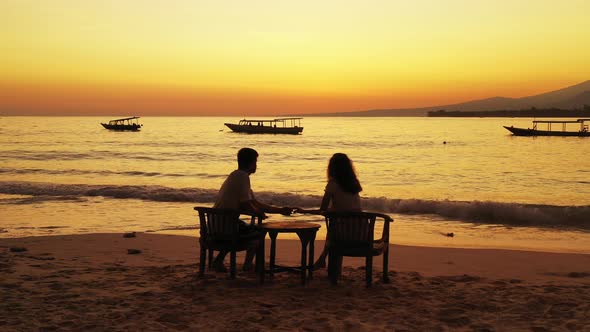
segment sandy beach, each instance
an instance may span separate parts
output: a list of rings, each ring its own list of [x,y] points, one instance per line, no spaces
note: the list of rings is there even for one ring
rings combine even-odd
[[[379,259],[375,259],[375,285],[368,289],[364,287],[363,259],[345,259],[342,279],[338,286],[330,286],[325,269],[318,271],[309,285],[301,286],[297,274],[278,274],[273,281],[258,286],[254,273],[239,272],[236,280],[229,280],[227,274],[208,272],[204,279],[197,279],[198,241],[193,237],[139,233],[135,238],[124,238],[122,234],[98,234],[0,239],[0,331],[48,331],[71,330],[97,331],[162,330],[319,330],[348,331],[371,330],[406,331],[590,331],[590,255],[549,253],[503,250],[435,248],[392,245],[390,260],[391,284],[382,284],[378,277],[381,270]],[[300,251],[298,241],[278,240],[277,261],[295,265]],[[129,249],[138,249],[141,253],[129,255]],[[316,246],[320,249],[323,241],[317,241]]]

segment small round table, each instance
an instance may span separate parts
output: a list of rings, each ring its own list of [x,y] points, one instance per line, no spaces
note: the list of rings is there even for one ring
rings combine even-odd
[[[307,275],[312,280],[312,275],[314,255],[314,243],[317,232],[321,225],[309,222],[270,222],[263,223],[258,226],[261,238],[257,260],[257,265],[260,282],[264,282],[264,276],[267,271],[265,270],[264,255],[265,251],[264,246],[266,233],[268,233],[271,239],[270,258],[270,263],[269,270],[271,278],[275,272],[290,271],[299,271],[301,274],[302,284],[305,285],[307,280]],[[276,238],[279,233],[296,233],[301,241],[301,267],[291,267],[277,266],[275,263],[276,249]]]

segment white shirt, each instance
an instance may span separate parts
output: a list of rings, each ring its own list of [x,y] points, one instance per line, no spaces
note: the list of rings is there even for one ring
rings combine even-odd
[[[238,169],[229,174],[229,175],[220,188],[214,207],[215,208],[240,209],[240,204],[252,200],[254,198],[250,183],[249,173]]]
[[[325,188],[325,193],[330,195],[331,198],[330,203],[329,210],[334,211],[361,211],[361,205],[360,196],[358,193],[354,194],[344,191],[342,189],[338,183],[334,180],[330,179]]]

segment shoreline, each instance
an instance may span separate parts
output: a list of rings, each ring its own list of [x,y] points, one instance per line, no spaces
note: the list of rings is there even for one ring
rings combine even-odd
[[[446,237],[441,232],[439,243],[433,243],[433,241],[426,242],[412,241],[401,241],[399,235],[396,239],[394,234],[390,234],[390,245],[398,247],[422,248],[435,250],[440,249],[458,250],[507,251],[558,254],[590,255],[590,249],[570,248],[542,248],[524,245],[507,244],[505,243],[496,245],[492,244],[450,243],[456,239]],[[4,241],[40,238],[104,235],[109,235],[122,234],[126,232],[134,232],[138,234],[154,235],[159,236],[174,236],[198,239],[198,227],[191,227],[175,229],[167,229],[155,231],[144,231],[131,229],[122,231],[112,230],[101,232],[67,233],[53,233],[53,229],[62,227],[49,226],[38,228],[47,230],[51,233],[19,236],[7,236],[11,232],[0,228],[0,243]],[[316,238],[316,243],[322,246],[325,240],[325,230],[322,226]],[[294,234],[283,234],[281,240],[290,241],[297,241],[297,236]],[[581,230],[560,230],[571,232],[585,232]],[[322,221],[313,220],[311,222],[323,224]]]
[[[549,251],[514,249],[449,247],[439,246],[390,244],[390,269],[397,271],[416,272],[430,276],[445,274],[478,274],[482,277],[491,278],[516,278],[535,279],[541,281],[565,281],[569,279],[559,279],[570,273],[590,273],[590,253],[553,252]],[[35,252],[43,252],[49,254],[57,253],[65,259],[71,259],[79,256],[99,258],[99,262],[110,263],[121,261],[129,262],[126,247],[133,246],[142,251],[143,255],[137,256],[144,259],[133,258],[132,262],[150,265],[152,261],[157,265],[172,262],[197,263],[199,255],[198,236],[136,232],[136,238],[122,238],[123,233],[100,233],[36,236],[17,238],[0,238],[0,251],[12,247],[24,247],[28,249],[24,254]],[[277,246],[277,257],[281,257],[286,263],[295,264],[299,263],[300,245],[297,239],[280,237]],[[357,268],[364,265],[364,258],[345,258],[344,264]],[[317,259],[325,241],[316,239],[315,243]],[[374,266],[380,269],[382,261],[377,256],[374,260]],[[267,236],[266,255],[268,259],[270,243]],[[109,243],[111,247],[106,249],[102,244]],[[568,265],[571,271],[564,270]],[[244,253],[238,253],[239,258]]]
[[[277,274],[274,280],[258,286],[255,274],[238,270],[236,280],[228,280],[228,274],[207,271],[204,279],[198,279],[198,242],[196,237],[145,233],[137,233],[135,238],[124,238],[122,233],[0,238],[0,295],[0,330],[86,330],[90,331],[159,330],[348,330],[474,330],[478,331],[545,330],[569,331],[590,329],[590,255],[487,249],[459,249],[392,245],[390,253],[390,284],[381,283],[381,257],[374,258],[374,286],[364,288],[364,259],[345,258],[342,277],[338,286],[330,286],[325,269],[316,271],[313,279],[307,286],[300,286],[299,274]],[[291,265],[299,263],[300,241],[278,239],[276,263]],[[324,241],[316,241],[316,257],[321,250]],[[27,251],[11,252],[10,247],[25,247]],[[140,254],[128,254],[128,249],[140,250]],[[238,254],[238,268],[243,260],[243,254]]]

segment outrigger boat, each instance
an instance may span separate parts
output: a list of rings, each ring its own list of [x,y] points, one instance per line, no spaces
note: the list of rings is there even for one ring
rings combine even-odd
[[[125,131],[139,131],[143,125],[138,122],[139,117],[130,117],[127,118],[111,120],[107,123],[100,123],[104,128],[112,130]]]
[[[303,131],[303,127],[301,127],[300,122],[301,118],[276,118],[278,119],[266,120],[260,120],[244,119],[240,120],[238,124],[226,123],[224,124],[234,132],[245,133],[252,133],[250,134],[258,133],[281,134],[299,134]]]
[[[574,121],[572,120],[568,121],[554,120],[556,121],[548,120],[537,120],[533,121],[533,128],[531,129],[518,128],[511,126],[503,126],[508,130],[516,136],[569,136],[586,137],[590,137],[589,126],[584,122],[589,122],[590,119],[579,119]],[[579,124],[579,131],[567,131],[567,124]],[[547,124],[547,130],[538,130],[536,125],[540,123]],[[552,124],[561,124],[561,130],[552,130]]]

